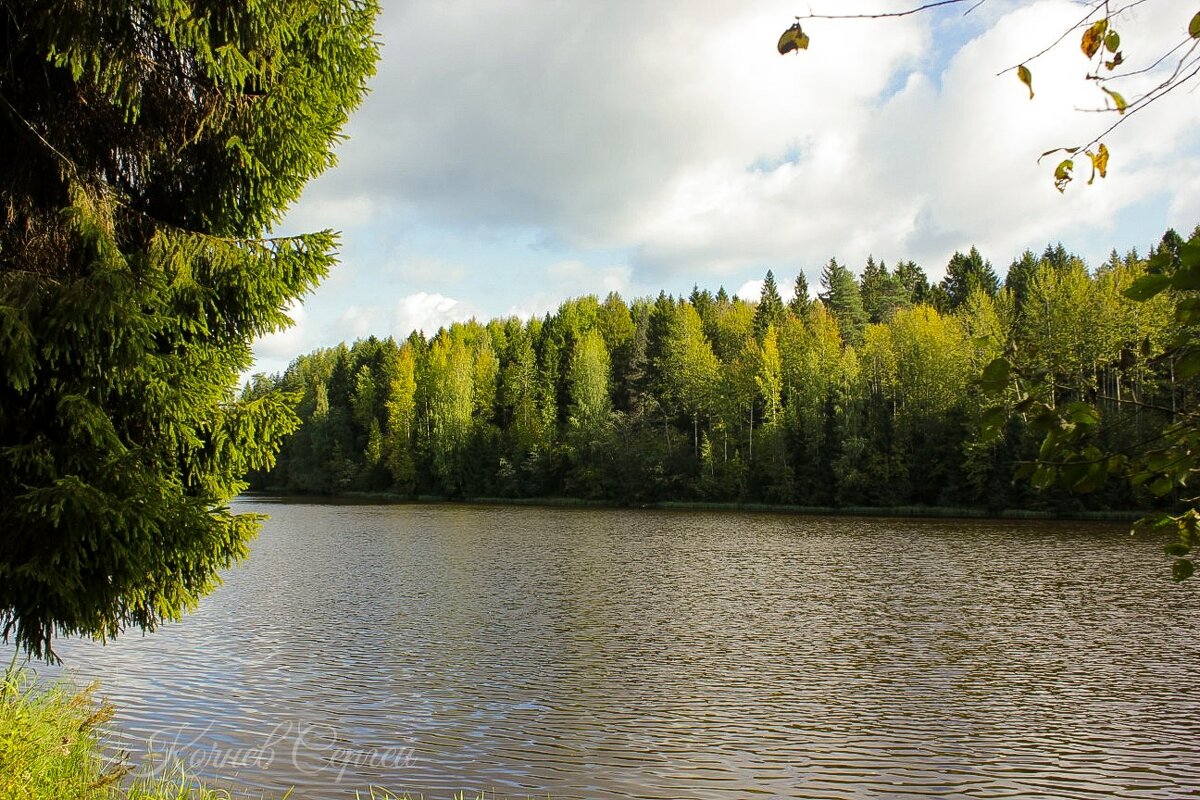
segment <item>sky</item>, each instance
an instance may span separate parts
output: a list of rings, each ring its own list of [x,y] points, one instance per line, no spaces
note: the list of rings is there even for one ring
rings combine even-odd
[[[404,337],[415,328],[431,334],[454,321],[546,314],[570,297],[616,291],[626,298],[720,287],[754,300],[769,268],[786,294],[800,271],[815,293],[823,267],[833,256],[858,273],[870,254],[890,265],[911,258],[936,282],[953,252],[977,246],[1001,274],[1022,251],[1060,242],[1095,266],[1114,249],[1144,251],[1170,226],[1187,235],[1200,220],[1200,102],[1190,85],[1137,113],[1104,139],[1112,154],[1107,178],[1087,187],[1088,169],[1061,195],[1052,184],[1055,157],[1037,158],[1050,148],[1086,143],[1114,122],[1079,50],[1077,32],[1030,65],[1035,99],[1008,68],[1029,59],[1081,20],[1082,6],[1074,0],[988,0],[964,16],[965,5],[887,20],[808,20],[809,51],[780,57],[774,44],[797,14],[895,12],[912,6],[895,0],[617,0],[585,3],[562,0],[382,0],[381,58],[367,98],[347,124],[336,167],[314,180],[275,231],[282,235],[331,228],[341,232],[340,263],[325,282],[290,311],[296,325],[257,341],[255,371],[278,372],[299,354],[372,335]],[[1146,0],[1116,15],[1128,68],[1147,66],[1182,38],[1192,11],[1176,0]],[[1130,100],[1152,85],[1153,74],[1127,78],[1118,88]]]

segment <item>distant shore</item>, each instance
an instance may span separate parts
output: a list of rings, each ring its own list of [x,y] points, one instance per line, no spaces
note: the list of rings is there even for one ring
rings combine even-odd
[[[869,506],[806,506],[783,504],[698,501],[661,501],[638,503],[567,497],[539,497],[527,498],[481,497],[456,498],[434,495],[411,495],[374,491],[350,491],[325,495],[292,492],[269,488],[245,492],[240,496],[247,499],[271,497],[297,502],[307,501],[338,504],[502,505],[559,508],[595,508],[764,513],[812,516],[855,517],[1008,519],[1131,522],[1150,512],[1146,510],[1072,510],[993,509],[968,507],[911,505],[883,507]]]

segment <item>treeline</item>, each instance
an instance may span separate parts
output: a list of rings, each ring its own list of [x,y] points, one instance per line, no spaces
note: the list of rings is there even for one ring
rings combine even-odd
[[[891,268],[870,258],[858,278],[834,259],[824,268],[817,298],[811,300],[803,273],[796,278],[794,298],[785,305],[770,271],[757,302],[695,288],[689,297],[573,299],[542,319],[457,323],[428,339],[416,331],[402,342],[374,337],[301,356],[280,376],[257,376],[245,390],[250,396],[277,389],[293,393],[304,425],[285,445],[273,470],[252,475],[253,488],[310,493],[373,491],[452,497],[581,497],[633,503],[663,500],[739,501],[815,505],[947,505],[998,508],[1123,508],[1151,503],[1116,480],[1096,494],[1076,498],[1054,490],[1038,493],[1012,479],[1015,463],[1036,457],[1040,440],[1015,415],[999,440],[983,441],[977,421],[991,401],[980,392],[979,373],[996,356],[1007,352],[1042,375],[1040,394],[1050,404],[1085,398],[1105,414],[1104,446],[1119,451],[1158,431],[1189,388],[1175,381],[1171,364],[1155,358],[1172,332],[1171,304],[1164,298],[1138,304],[1121,293],[1147,269],[1147,259],[1115,253],[1094,272],[1059,244],[1014,260],[1003,281],[975,248],[950,260],[944,280],[931,285],[922,269],[909,261]],[[1180,248],[1183,239],[1170,230],[1150,253]]]

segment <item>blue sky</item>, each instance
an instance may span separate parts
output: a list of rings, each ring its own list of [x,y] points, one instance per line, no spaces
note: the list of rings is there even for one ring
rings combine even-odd
[[[889,0],[773,0],[757,3],[711,0],[587,3],[546,0],[383,2],[382,58],[368,98],[350,121],[336,168],[312,182],[277,232],[334,228],[342,233],[341,266],[292,313],[297,325],[256,343],[257,371],[279,371],[300,353],[373,334],[402,336],[415,327],[430,333],[455,320],[546,313],[568,297],[616,290],[628,298],[666,291],[685,294],[695,284],[751,295],[769,267],[784,286],[803,270],[815,292],[821,268],[833,256],[858,271],[869,254],[892,264],[911,257],[936,281],[953,251],[977,245],[1002,273],[1013,256],[1056,240],[1098,264],[1112,247],[1146,249],[1169,225],[1189,233],[1200,217],[1200,104],[1187,88],[1136,115],[1105,140],[1113,154],[1108,178],[1088,188],[1081,178],[1061,196],[1052,186],[1050,164],[1036,158],[1051,147],[1086,142],[1110,124],[1110,116],[1081,110],[1103,106],[1074,37],[1031,65],[1037,96],[1032,102],[1013,74],[995,74],[1031,56],[1080,19],[1082,6],[1071,0],[990,0],[966,17],[956,8],[888,21],[809,21],[810,51],[781,58],[773,44],[798,12],[860,13],[906,8]],[[1151,62],[1185,30],[1190,12],[1175,0],[1149,0],[1123,13],[1116,23],[1133,68]],[[1153,78],[1145,75],[1120,87],[1131,98]]]

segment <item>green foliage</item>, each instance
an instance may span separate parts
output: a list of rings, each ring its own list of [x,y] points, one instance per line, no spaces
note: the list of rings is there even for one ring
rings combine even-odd
[[[832,258],[822,272],[821,283],[822,291],[819,296],[835,318],[843,337],[847,343],[855,346],[861,343],[863,332],[868,321],[867,313],[863,306],[861,293],[852,272]]]
[[[122,753],[115,756],[110,742],[106,741],[105,724],[114,716],[114,706],[94,699],[95,684],[77,691],[62,682],[49,685],[38,682],[30,672],[5,671],[0,687],[0,798],[6,800],[224,800],[234,797],[272,797],[249,787],[217,790],[208,787],[180,767],[155,777],[129,776],[135,769]],[[397,795],[373,785],[355,796],[380,800],[407,800],[408,794]],[[465,800],[473,796],[458,791],[453,800]],[[285,800],[292,794],[290,790],[280,795]]]
[[[148,628],[177,617],[217,583],[216,572],[242,556],[257,523],[228,509],[246,471],[269,469],[281,441],[299,422],[286,390],[235,397],[238,374],[251,364],[250,340],[290,324],[285,310],[328,272],[336,242],[329,231],[286,239],[261,238],[307,181],[328,166],[339,129],[361,97],[376,56],[372,27],[377,7],[369,0],[285,0],[236,8],[85,0],[66,12],[53,2],[4,2],[1,16],[0,125],[7,154],[0,167],[6,225],[0,232],[0,530],[0,624],[5,635],[36,656],[49,657],[56,633],[111,637],[128,627]]]
[[[1069,156],[1058,163],[1053,174],[1054,186],[1062,193],[1074,178],[1075,158],[1081,152],[1089,158],[1092,168],[1088,184],[1092,184],[1097,176],[1106,177],[1110,150],[1101,140],[1125,120],[1127,111],[1136,110],[1158,101],[1180,86],[1200,77],[1195,58],[1196,49],[1188,40],[1200,39],[1200,12],[1190,18],[1183,43],[1169,33],[1157,50],[1158,58],[1154,58],[1155,46],[1142,47],[1143,52],[1151,54],[1142,68],[1113,72],[1126,61],[1122,47],[1122,37],[1114,27],[1121,14],[1144,0],[1136,0],[1130,5],[1113,9],[1107,0],[1085,0],[1081,4],[1086,10],[1082,20],[1063,31],[1035,31],[1046,38],[1047,46],[1000,73],[1014,71],[1018,80],[1028,91],[1030,101],[1035,98],[1032,71],[1028,64],[1053,50],[1082,28],[1079,48],[1091,66],[1083,78],[1095,85],[1105,97],[1105,108],[1094,110],[1114,112],[1120,118],[1087,144],[1054,148],[1042,154],[1040,159],[1062,151]],[[809,49],[810,36],[802,30],[801,22],[807,20],[877,20],[903,17],[955,5],[971,3],[968,13],[987,0],[937,0],[906,10],[874,13],[810,14],[796,17],[794,22],[780,37],[777,46],[780,55]],[[1134,76],[1157,73],[1157,77],[1149,82],[1152,87],[1130,101],[1108,84]]]
[[[760,341],[771,326],[776,326],[782,321],[785,311],[772,270],[768,270],[765,277],[758,304],[755,309],[754,318],[754,330]]]
[[[1040,316],[1030,316],[1031,348],[993,361],[984,372],[984,388],[1000,401],[983,416],[987,430],[995,434],[1007,408],[1021,415],[1042,438],[1036,459],[1029,460],[1017,474],[1041,490],[1057,485],[1076,493],[1097,492],[1118,478],[1154,497],[1181,502],[1186,510],[1176,515],[1157,513],[1139,520],[1134,531],[1175,532],[1177,540],[1165,549],[1174,559],[1171,572],[1176,582],[1188,579],[1194,572],[1193,548],[1197,544],[1200,521],[1194,487],[1200,468],[1200,415],[1195,408],[1200,395],[1200,317],[1195,291],[1200,288],[1200,230],[1188,242],[1162,248],[1132,275],[1118,261],[1092,283],[1078,269],[1059,271],[1046,264],[1035,274],[1027,307],[1031,314],[1044,307]],[[1121,427],[1108,419],[1125,409],[1156,414],[1153,425],[1139,425],[1132,438],[1115,438]],[[1102,378],[1095,366],[1103,361],[1102,349],[1121,348]],[[1146,388],[1147,377],[1158,371],[1167,391],[1153,395]],[[1134,323],[1127,326],[1095,325],[1117,314]],[[1032,333],[1045,327],[1045,336],[1038,342]]]
[[[793,296],[788,305],[788,309],[795,318],[802,319],[806,314],[811,303],[807,279],[803,271],[798,273],[793,285]]]
[[[945,293],[948,310],[956,310],[964,303],[972,291],[979,290],[993,297],[998,293],[999,281],[989,261],[985,261],[976,248],[972,247],[967,255],[957,251],[948,262],[945,275],[939,285]]]
[[[370,339],[304,356],[263,387],[298,393],[303,426],[285,447],[274,470],[256,476],[257,486],[307,491],[386,489],[408,495],[533,497],[564,496],[633,503],[668,500],[860,507],[952,505],[1027,513],[1096,512],[1149,507],[1173,508],[1175,488],[1158,498],[1161,474],[1135,486],[1106,477],[1098,491],[1082,496],[1073,491],[1098,481],[1101,471],[1083,463],[1067,468],[1068,484],[1046,471],[1037,476],[1038,491],[1011,479],[1018,462],[1036,463],[1052,414],[1062,416],[1056,440],[1079,450],[1081,462],[1106,449],[1125,449],[1158,432],[1200,387],[1200,355],[1163,360],[1172,338],[1174,306],[1163,295],[1138,303],[1123,294],[1139,279],[1191,250],[1167,242],[1149,262],[1132,254],[1112,258],[1093,273],[1059,244],[1017,261],[1029,267],[1009,280],[1024,293],[973,278],[987,262],[969,255],[959,278],[966,294],[953,313],[916,298],[938,297],[917,265],[903,261],[892,274],[878,262],[872,273],[893,286],[895,303],[879,322],[868,323],[861,305],[869,275],[860,281],[838,264],[825,301],[810,304],[799,317],[787,310],[760,335],[755,331],[755,305],[695,287],[688,298],[572,299],[544,319],[457,323],[427,342],[417,334],[400,343]],[[835,314],[842,293],[860,301],[857,337]],[[376,458],[374,427],[383,431],[383,454]],[[1176,269],[1167,280],[1191,281],[1190,272]],[[1024,381],[1027,399],[1011,394],[1016,380]],[[368,374],[378,383],[372,394],[359,379]]]

